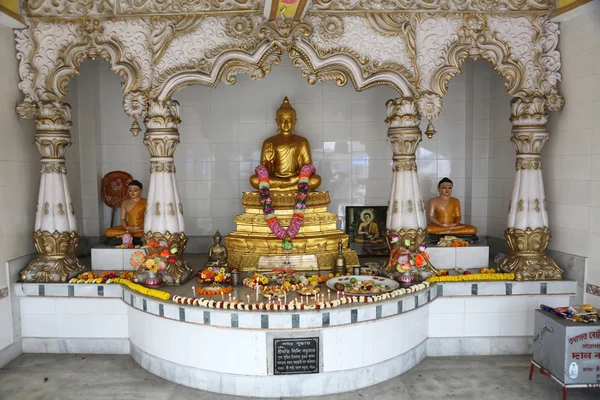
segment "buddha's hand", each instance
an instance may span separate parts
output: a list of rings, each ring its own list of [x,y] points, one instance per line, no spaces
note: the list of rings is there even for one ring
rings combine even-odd
[[[275,153],[274,150],[273,146],[271,142],[268,142],[265,147],[265,159],[270,162],[273,161]]]

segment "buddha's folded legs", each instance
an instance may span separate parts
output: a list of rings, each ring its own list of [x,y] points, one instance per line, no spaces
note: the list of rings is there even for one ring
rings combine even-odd
[[[451,235],[449,234],[460,235],[475,235],[477,232],[477,228],[471,225],[461,224],[455,227],[449,228],[437,225],[431,224],[427,226],[427,231],[431,234],[435,234],[437,235],[442,234],[446,234]]]
[[[270,187],[272,191],[294,190],[296,189],[299,181],[299,176],[296,176],[288,178],[282,178],[275,176],[269,177]],[[309,190],[313,190],[320,186],[322,180],[320,176],[314,173],[309,179]],[[249,180],[252,187],[258,190],[259,186],[258,178],[256,175],[252,175]]]
[[[120,237],[127,233],[128,233],[125,228],[121,225],[122,226],[118,226],[110,228],[109,228],[105,231],[105,235],[107,238],[111,238]],[[134,232],[130,234],[135,238],[141,238],[143,234],[142,230],[141,232]]]

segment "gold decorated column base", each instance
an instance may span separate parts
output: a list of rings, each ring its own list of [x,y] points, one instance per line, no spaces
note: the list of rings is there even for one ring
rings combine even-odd
[[[348,235],[335,228],[339,216],[326,210],[330,202],[328,192],[315,192],[308,192],[307,204],[303,226],[293,241],[293,248],[289,255],[317,255],[318,270],[327,271],[333,270],[337,254],[338,240],[342,239],[343,249],[342,253],[348,268],[360,265],[356,252],[348,247]],[[278,255],[283,255],[282,240],[276,237],[271,231],[265,220],[258,192],[244,192],[242,198],[242,204],[245,208],[245,212],[235,217],[236,230],[226,237],[225,241],[228,252],[228,267],[233,268],[238,268],[243,271],[256,270],[258,266],[258,261],[261,256]],[[294,192],[286,193],[271,192],[271,196],[280,224],[284,227],[288,227],[293,215],[296,195]],[[303,270],[301,266],[295,269]]]
[[[505,238],[508,244],[510,251],[508,255],[499,261],[499,269],[504,272],[515,274],[515,280],[519,281],[532,280],[561,280],[563,271],[557,265],[545,252],[547,248],[551,235],[549,229],[545,227],[535,229],[527,228],[524,230],[520,229],[508,228],[505,232]]]
[[[399,230],[387,230],[386,235],[386,240],[391,254],[393,250],[400,246],[405,246],[405,242],[407,239],[410,243],[408,250],[415,253],[423,243],[427,240],[428,234],[427,230],[421,228],[415,229],[406,229],[402,228]],[[438,271],[428,259],[423,267],[430,275],[438,275]],[[390,275],[394,275],[398,273],[393,264],[390,256],[390,261],[389,259],[385,271]],[[398,236],[398,242],[394,244],[391,243],[391,238],[394,234]]]
[[[186,282],[192,275],[192,270],[188,265],[183,256],[184,251],[187,245],[188,239],[184,232],[173,233],[173,234],[168,231],[166,233],[156,232],[148,232],[144,233],[143,238],[144,243],[155,241],[156,242],[166,242],[168,249],[176,248],[178,252],[173,255],[176,261],[168,264],[165,269],[159,272],[162,279],[163,284],[168,285],[177,286]]]
[[[38,254],[36,258],[29,263],[27,267],[20,272],[20,277],[22,281],[27,282],[48,283],[52,282],[61,283],[67,282],[71,279],[84,272],[85,268],[80,264],[75,254],[75,249],[79,241],[79,235],[75,232],[60,232],[36,231],[33,235],[34,245]]]

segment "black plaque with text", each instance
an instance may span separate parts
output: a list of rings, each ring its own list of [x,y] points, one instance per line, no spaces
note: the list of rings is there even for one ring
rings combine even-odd
[[[293,374],[306,374],[319,372],[319,337],[311,338],[274,339],[274,375]]]

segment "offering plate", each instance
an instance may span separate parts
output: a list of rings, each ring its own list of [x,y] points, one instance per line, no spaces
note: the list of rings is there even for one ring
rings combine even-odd
[[[399,283],[391,279],[382,277],[366,275],[352,275],[348,276],[344,276],[332,278],[326,281],[326,285],[330,290],[339,291],[345,295],[358,296],[372,296],[393,291],[399,287]],[[372,281],[381,287],[381,291],[377,292],[357,292],[337,289],[335,286],[336,283],[346,284],[358,282],[363,282],[365,281]]]

